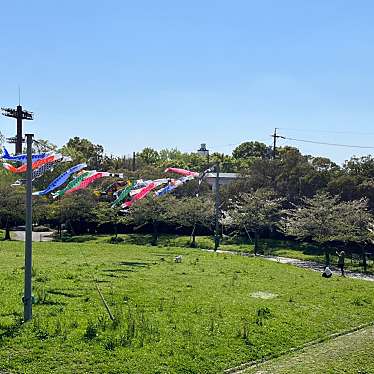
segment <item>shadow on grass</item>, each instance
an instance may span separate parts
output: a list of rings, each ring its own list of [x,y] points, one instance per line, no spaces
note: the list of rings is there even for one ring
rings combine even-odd
[[[138,262],[134,261],[135,262],[128,261],[124,261],[122,262],[116,263],[116,265],[126,266],[135,267],[145,267],[149,265],[149,263],[142,262]]]
[[[103,269],[104,272],[113,273],[120,273],[135,272],[135,270],[131,269]]]
[[[2,339],[15,337],[19,332],[21,329],[23,325],[23,319],[21,314],[17,313],[8,314],[8,315],[12,315],[14,318],[14,322],[11,324],[6,324],[0,323],[0,346],[3,341],[4,340]]]
[[[60,305],[58,306],[64,306],[67,304],[65,303],[60,301],[48,300],[44,300],[42,301],[38,301],[34,304],[36,305],[41,306],[43,305],[52,306]]]
[[[48,293],[51,294],[64,296],[70,298],[77,298],[82,297],[85,295],[79,294],[75,294],[62,291],[58,290],[48,290]]]

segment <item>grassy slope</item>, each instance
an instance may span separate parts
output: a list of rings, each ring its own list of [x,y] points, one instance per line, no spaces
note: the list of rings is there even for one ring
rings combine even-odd
[[[373,300],[374,283],[337,278],[326,280],[316,273],[255,258],[219,255],[177,248],[154,248],[126,245],[59,243],[34,243],[35,293],[44,302],[34,306],[34,322],[21,327],[17,324],[22,314],[21,304],[23,273],[22,243],[2,243],[0,245],[0,292],[2,296],[0,311],[0,368],[16,372],[39,373],[57,372],[146,373],[215,373],[232,366],[298,346],[303,343],[374,319]],[[118,321],[115,325],[109,321],[95,289],[92,277],[98,278],[101,288]],[[249,294],[257,291],[268,291],[280,296],[270,300],[254,299]],[[262,308],[269,308],[270,318],[257,318],[257,311]],[[183,264],[175,264],[172,257],[177,254],[183,254]]]
[[[295,241],[281,240],[264,239],[260,241],[260,251],[265,255],[279,256],[298,259],[307,261],[311,261],[323,264],[325,263],[325,258],[322,250],[308,243],[300,243]],[[220,249],[229,251],[253,253],[254,245],[245,242],[243,238],[240,241],[226,237],[221,242]],[[170,235],[162,235],[159,239],[158,246],[166,246],[185,247],[189,249],[190,237],[186,236]],[[120,235],[127,244],[150,245],[151,239],[151,235],[130,234]],[[81,242],[89,241],[103,243],[108,242],[111,236],[101,235],[103,236],[85,235],[70,238],[72,241]],[[197,247],[205,249],[214,249],[214,241],[212,237],[208,236],[198,236],[196,239]],[[346,261],[346,270],[358,272],[363,272],[362,262],[357,260],[352,261],[347,256]],[[373,259],[368,262],[368,273],[373,275],[374,271]],[[337,256],[332,251],[331,256],[331,264],[336,265],[338,260]]]
[[[372,355],[374,348],[374,328],[372,327],[322,343],[316,346],[307,348],[301,352],[285,356],[254,368],[247,370],[245,374],[294,374],[298,373],[307,374],[321,374],[332,373],[336,374],[345,373],[358,374],[356,373],[365,374],[374,373],[374,362]]]

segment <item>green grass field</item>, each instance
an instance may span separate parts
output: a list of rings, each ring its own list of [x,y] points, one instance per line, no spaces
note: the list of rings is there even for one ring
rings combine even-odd
[[[34,293],[37,299],[32,322],[22,326],[23,244],[15,242],[0,242],[0,369],[20,373],[216,373],[241,363],[280,353],[309,341],[374,320],[373,298],[374,283],[340,278],[324,279],[317,273],[256,258],[247,258],[172,247],[152,247],[126,244],[114,245],[93,241],[85,243],[34,243]],[[114,323],[109,319],[95,287],[95,279],[115,316]],[[183,254],[183,262],[179,264],[172,261],[177,254]],[[275,298],[265,299],[254,297],[268,293]]]
[[[325,258],[323,250],[308,243],[301,243],[296,241],[286,240],[262,239],[260,242],[260,253],[264,255],[279,256],[320,263],[325,264]],[[248,243],[246,238],[237,238],[225,237],[221,242],[220,249],[227,251],[253,253],[254,249],[253,243]],[[190,236],[166,235],[161,235],[158,242],[158,246],[165,247],[173,247],[190,248]],[[151,235],[137,234],[124,234],[118,236],[123,239],[125,244],[133,244],[150,246],[151,240]],[[80,235],[82,236],[68,237],[67,239],[73,242],[85,242],[108,243],[111,236],[103,235]],[[364,272],[362,260],[357,253],[352,260],[351,255],[348,253],[345,264],[346,270],[356,272]],[[203,249],[214,249],[214,239],[210,236],[197,236],[196,241],[197,247]],[[374,261],[372,255],[367,261],[367,274],[374,274]],[[331,248],[330,260],[332,265],[337,265],[338,258],[335,253],[335,249]]]
[[[299,352],[295,352],[248,369],[245,372],[245,374],[345,374],[349,373],[360,374],[369,374],[374,373],[374,361],[372,357],[374,346],[374,327],[370,327],[311,347],[306,348]]]

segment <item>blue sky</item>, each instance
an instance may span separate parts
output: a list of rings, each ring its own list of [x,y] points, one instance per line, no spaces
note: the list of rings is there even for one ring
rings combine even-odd
[[[374,147],[374,75],[374,28],[372,21],[374,2],[358,0],[269,1],[236,0],[142,1],[20,1],[2,3],[0,30],[0,106],[15,106],[18,101],[18,85],[21,85],[23,107],[35,112],[35,121],[26,123],[27,130],[60,146],[73,136],[85,137],[104,146],[107,153],[128,154],[148,146],[158,149],[176,147],[184,151],[193,151],[204,141],[212,151],[231,153],[234,144],[249,140],[261,140],[271,145],[270,135],[275,127],[281,128],[280,134],[294,138]],[[281,140],[280,144],[298,145],[304,153],[328,156],[339,163],[355,154],[368,154],[374,150],[329,147]],[[0,130],[9,136],[15,134],[15,122],[1,115]]]

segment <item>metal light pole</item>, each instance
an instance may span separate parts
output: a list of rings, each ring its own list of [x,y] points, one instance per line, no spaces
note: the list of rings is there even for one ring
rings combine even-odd
[[[220,169],[218,161],[215,168],[216,169],[215,188],[215,228],[214,239],[215,245],[214,249],[215,251],[218,249],[220,242],[219,224],[220,212],[220,194],[219,181],[219,177]]]
[[[1,108],[2,112],[3,115],[9,117],[16,118],[17,122],[17,128],[16,126],[17,135],[13,138],[8,139],[9,142],[17,144],[16,145],[15,153],[20,154],[22,153],[23,133],[23,126],[22,121],[25,120],[33,120],[33,113],[25,110],[23,110],[22,106],[19,104],[16,109],[10,108]]]
[[[27,179],[26,188],[26,227],[25,250],[25,261],[24,284],[24,323],[32,319],[32,152],[33,134],[26,134],[27,150],[27,168],[26,181]]]

